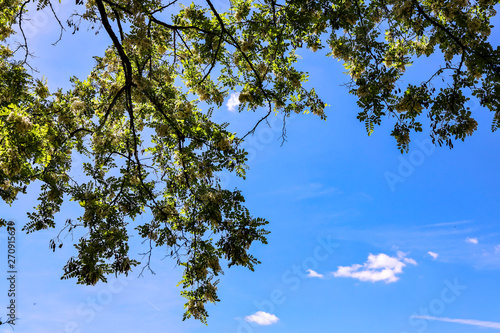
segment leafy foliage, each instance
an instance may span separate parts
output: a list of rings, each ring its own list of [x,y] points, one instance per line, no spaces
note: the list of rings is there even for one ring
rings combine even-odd
[[[343,61],[351,77],[350,92],[357,96],[359,105],[362,110],[358,115],[359,120],[365,122],[369,135],[373,130],[373,125],[379,125],[385,115],[397,120],[392,133],[402,151],[408,151],[411,131],[422,132],[421,116],[426,114],[430,120],[431,136],[435,144],[453,146],[453,140],[464,139],[476,130],[477,123],[466,103],[473,96],[479,99],[479,104],[494,112],[493,131],[499,126],[498,96],[500,68],[499,58],[500,49],[492,46],[488,39],[491,33],[490,19],[496,14],[495,6],[497,1],[386,0],[362,1],[303,1],[287,1],[287,6],[291,19],[290,26],[295,32],[297,45],[303,43],[314,50],[327,46],[331,49],[329,55]],[[442,64],[434,69],[430,67],[428,79],[422,82],[408,84],[405,89],[400,88],[406,69],[422,57],[428,57],[436,53],[443,58]],[[323,43],[324,35],[328,36],[327,42]],[[306,17],[303,12],[311,14]]]
[[[68,91],[49,92],[45,82],[28,74],[30,52],[22,29],[28,1],[3,0],[0,12],[0,197],[9,204],[33,182],[42,183],[39,203],[23,230],[29,232],[56,227],[55,215],[65,200],[76,201],[83,209],[82,216],[67,220],[63,230],[83,229],[87,233],[74,245],[78,254],[68,260],[62,278],[76,278],[78,283],[89,284],[105,281],[108,274],[127,274],[140,263],[129,256],[128,234],[135,231],[153,247],[164,247],[184,270],[182,294],[187,298],[185,318],[193,317],[206,322],[205,303],[217,301],[217,280],[223,261],[253,269],[258,260],[248,252],[254,241],[266,243],[265,219],[253,217],[243,205],[244,197],[237,189],[229,190],[222,187],[216,174],[224,170],[245,177],[246,152],[239,146],[243,139],[228,131],[227,124],[217,124],[211,120],[212,109],[220,107],[230,92],[239,90],[239,111],[263,109],[267,112],[247,135],[274,113],[287,117],[294,113],[311,112],[325,120],[324,104],[314,90],[302,86],[309,76],[296,68],[297,50],[306,46],[313,51],[327,47],[331,49],[329,55],[343,62],[350,77],[350,92],[358,97],[359,118],[370,135],[387,115],[395,120],[393,134],[401,151],[408,150],[411,131],[422,131],[421,119],[425,114],[430,120],[431,136],[436,143],[451,146],[454,139],[464,139],[475,131],[477,124],[465,103],[473,96],[494,113],[493,131],[500,127],[499,94],[499,51],[487,40],[491,32],[490,20],[495,14],[495,1],[380,0],[364,1],[289,0],[285,4],[274,1],[232,0],[227,11],[219,13],[210,0],[201,4],[147,0],[76,0],[83,10],[66,19],[76,33],[83,21],[105,32],[113,42],[96,60],[95,66],[84,81],[72,77],[73,88]],[[443,64],[430,72],[427,80],[400,87],[406,68],[422,57],[434,54],[443,57]],[[19,27],[20,44],[12,51],[14,24]],[[134,221],[142,213],[148,213],[152,220],[140,225]],[[51,0],[38,0],[37,9],[52,8]],[[76,155],[83,156],[83,166],[73,164]],[[49,244],[53,250],[63,245],[56,239]],[[81,176],[75,177],[72,171],[81,167]],[[211,107],[207,112],[200,107],[205,104]]]

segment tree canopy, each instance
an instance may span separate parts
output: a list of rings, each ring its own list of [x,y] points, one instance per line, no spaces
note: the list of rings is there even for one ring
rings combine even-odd
[[[110,36],[110,46],[95,58],[95,66],[84,81],[73,76],[71,90],[49,91],[47,84],[33,73],[30,63],[31,51],[22,27],[29,15],[29,1],[2,0],[0,11],[0,197],[10,204],[33,183],[41,185],[39,201],[23,230],[29,233],[56,226],[56,215],[64,201],[76,201],[84,209],[82,216],[68,219],[60,228],[68,232],[81,228],[87,233],[74,244],[77,254],[67,261],[62,278],[74,278],[81,284],[96,284],[110,274],[126,274],[140,263],[129,254],[128,236],[135,231],[153,247],[163,247],[184,269],[182,293],[187,299],[185,316],[207,321],[206,302],[217,302],[217,276],[223,273],[222,264],[243,266],[253,270],[258,261],[248,250],[254,241],[266,243],[265,220],[251,215],[239,190],[222,188],[218,174],[225,170],[245,178],[246,154],[240,143],[270,116],[278,115],[285,119],[295,113],[312,113],[324,119],[326,106],[314,90],[304,87],[309,75],[299,69],[297,50],[330,48],[329,56],[343,62],[349,77],[346,81],[349,91],[357,97],[359,108],[357,118],[365,124],[369,135],[384,118],[392,119],[394,127],[392,134],[402,152],[408,150],[411,132],[422,132],[425,115],[429,118],[431,137],[436,144],[452,146],[455,139],[463,140],[477,129],[477,123],[466,103],[471,97],[493,112],[492,131],[500,127],[499,96],[500,50],[490,39],[496,1],[389,0],[363,1],[290,0],[285,2],[270,0],[230,0],[225,11],[218,11],[210,0],[194,3],[154,0],[76,0],[79,10],[69,17],[56,17],[62,35],[89,26]],[[239,137],[227,130],[227,124],[216,124],[211,117],[231,93],[239,91],[239,111],[263,109],[266,114],[247,133]],[[407,67],[431,55],[439,57],[441,66],[429,69],[423,82],[402,83]],[[54,6],[52,0],[33,0],[39,10]],[[152,218],[140,226],[134,220],[143,212]],[[73,164],[76,154],[84,157],[82,166]],[[80,167],[84,176],[76,177],[70,171]],[[62,244],[58,238],[49,243],[54,250]]]

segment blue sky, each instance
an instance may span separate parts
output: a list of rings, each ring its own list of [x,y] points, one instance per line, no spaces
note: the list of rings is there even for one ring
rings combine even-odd
[[[500,329],[499,275],[500,271],[499,188],[500,176],[498,172],[500,137],[490,131],[492,115],[473,102],[468,103],[479,123],[478,131],[464,142],[456,142],[453,150],[429,145],[428,131],[415,136],[409,154],[400,154],[390,133],[392,123],[389,119],[368,138],[363,125],[356,120],[358,109],[353,98],[341,84],[347,80],[341,64],[318,53],[301,52],[300,68],[310,72],[310,82],[329,105],[326,122],[311,115],[297,115],[287,122],[288,141],[281,147],[281,120],[271,119],[271,127],[261,126],[246,144],[250,159],[246,181],[225,174],[224,184],[243,190],[251,214],[269,219],[269,245],[255,245],[251,250],[263,262],[253,272],[237,267],[227,270],[219,285],[220,303],[208,306],[209,316],[208,327],[193,320],[182,322],[183,303],[177,283],[182,273],[169,259],[163,260],[161,248],[155,252],[153,268],[157,274],[138,278],[140,268],[129,275],[92,287],[76,285],[74,280],[59,280],[65,262],[74,252],[67,238],[63,248],[53,253],[47,245],[57,232],[52,230],[25,235],[18,231],[18,318],[15,331],[40,333],[79,332],[246,332],[313,332],[434,333],[492,331]],[[59,86],[68,87],[68,72],[83,78],[93,64],[92,55],[99,54],[109,43],[105,35],[82,31],[75,35],[67,33],[57,47],[47,46],[57,38],[57,28],[47,17],[38,16],[30,40],[38,58],[32,61],[47,78],[52,89]],[[37,188],[30,195],[21,197],[11,206],[0,204],[2,216],[16,221],[19,228],[26,222],[26,211],[35,205]],[[230,129],[242,134],[260,114],[237,114],[225,106],[215,113],[215,120],[231,122]],[[56,219],[61,223],[79,213],[78,207],[67,204]],[[416,75],[430,64],[422,62],[409,69],[409,75]],[[132,242],[132,251],[140,254],[144,249],[137,237]],[[6,305],[6,278],[0,284],[1,302]],[[62,14],[72,9],[67,0],[58,9]],[[6,231],[0,234],[1,247],[6,248]],[[0,332],[13,332],[9,326],[1,326]]]

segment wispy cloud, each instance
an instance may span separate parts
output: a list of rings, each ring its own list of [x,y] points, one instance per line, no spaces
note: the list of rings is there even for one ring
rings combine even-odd
[[[483,225],[472,222],[468,224],[464,222],[462,226],[434,227],[424,227],[423,223],[419,225],[399,224],[356,227],[354,224],[343,224],[336,227],[338,241],[348,241],[363,242],[377,248],[385,248],[392,243],[413,253],[427,254],[429,250],[439,254],[438,260],[443,260],[449,263],[458,263],[472,266],[478,269],[500,269],[500,250],[495,256],[495,246],[500,244],[500,234],[496,230],[494,225]],[[467,237],[474,237],[478,240],[477,244],[464,243]],[[483,250],[488,251],[491,255],[487,256],[483,255]]]
[[[429,320],[433,320],[447,322],[476,326],[483,327],[491,328],[500,329],[500,324],[499,322],[495,322],[483,321],[471,319],[454,319],[442,317],[422,316],[417,315],[413,315],[412,318],[416,318]]]
[[[314,278],[314,277],[318,278],[322,278],[325,276],[322,274],[318,273],[311,269],[308,269],[307,272],[308,272],[307,277]]]
[[[430,224],[422,226],[423,227],[442,227],[455,226],[459,225],[468,224],[474,222],[471,220],[463,220],[459,221],[447,222],[440,223]]]
[[[372,282],[383,281],[390,283],[398,281],[400,279],[396,275],[402,273],[402,269],[408,264],[417,265],[417,262],[413,259],[406,257],[406,253],[398,251],[396,257],[392,257],[382,253],[376,255],[370,254],[366,262],[362,265],[356,264],[349,266],[339,266],[336,272],[332,273],[336,277],[349,277],[357,279],[361,281],[368,281]]]
[[[478,244],[478,242],[477,238],[473,238],[467,237],[465,241],[466,242],[472,244]]]
[[[428,251],[428,253],[433,259],[437,259],[439,255],[437,255],[439,254],[431,251]]]
[[[316,183],[312,182],[312,183],[298,185],[275,191],[269,194],[275,195],[278,194],[293,195],[296,201],[313,198],[336,194],[342,194],[343,192],[337,188],[333,187],[326,187],[320,183]]]
[[[153,304],[146,299],[144,299],[145,301],[155,309],[158,311],[161,311],[158,307]]]
[[[231,94],[229,99],[225,106],[227,106],[229,111],[234,112],[240,103],[239,98],[239,92],[235,92]]]
[[[500,245],[496,245],[494,248],[495,254],[496,254],[500,253]]]
[[[262,311],[258,311],[252,315],[244,317],[245,321],[249,322],[253,322],[259,325],[264,326],[271,325],[277,323],[279,320],[279,318],[273,314],[270,314]]]

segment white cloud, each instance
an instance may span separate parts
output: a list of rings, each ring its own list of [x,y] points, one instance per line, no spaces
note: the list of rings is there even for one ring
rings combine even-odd
[[[307,277],[313,277],[322,278],[325,276],[321,274],[314,271],[310,269],[308,269],[307,272],[308,272]]]
[[[384,281],[387,283],[397,282],[400,278],[395,275],[402,273],[402,269],[408,264],[417,265],[417,262],[413,259],[405,257],[406,253],[399,251],[397,253],[397,257],[392,257],[383,253],[376,255],[370,254],[366,262],[362,265],[356,264],[349,266],[339,266],[336,272],[332,272],[335,277],[349,277],[364,281],[369,281],[373,282],[380,281]]]
[[[404,263],[415,265],[417,265],[417,263],[414,259],[410,258],[403,258]]]
[[[477,320],[469,319],[453,319],[442,317],[423,316],[413,315],[412,318],[416,318],[429,320],[433,320],[447,322],[476,326],[500,329],[500,323],[498,322],[481,321]]]
[[[495,253],[496,254],[500,253],[500,245],[497,245],[494,247]]]
[[[258,311],[252,315],[244,317],[245,321],[250,322],[254,322],[259,325],[265,326],[277,323],[279,320],[279,318],[272,314],[267,313],[262,311]]]
[[[477,238],[473,238],[467,237],[465,241],[465,242],[473,244],[478,244],[478,242]]]
[[[428,253],[433,259],[437,259],[439,255],[437,255],[439,254],[431,251],[428,252]]]
[[[231,94],[229,99],[225,106],[227,106],[229,111],[234,112],[240,103],[239,98],[239,92],[235,92]]]

